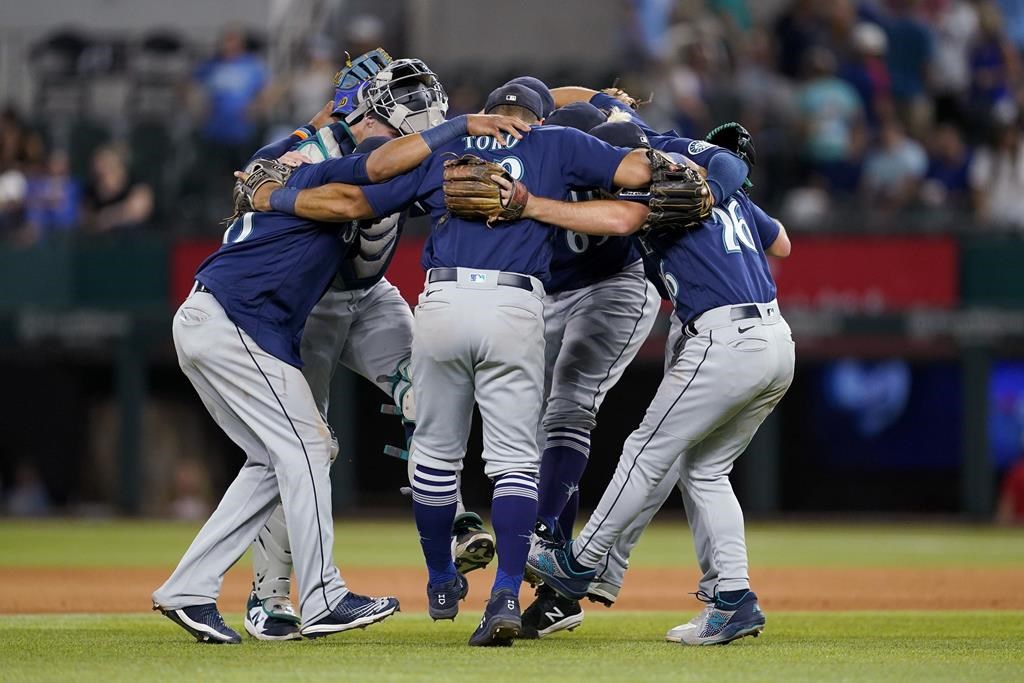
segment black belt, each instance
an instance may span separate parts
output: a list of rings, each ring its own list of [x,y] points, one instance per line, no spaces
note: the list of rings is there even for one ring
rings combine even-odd
[[[198,281],[195,281],[195,292],[200,293],[212,293],[212,291],[202,283]]]
[[[532,292],[534,288],[531,279],[526,276],[513,273],[501,272],[498,274],[497,285],[515,287]],[[458,272],[456,268],[435,268],[430,270],[428,278],[428,283],[441,282],[451,282],[458,281]]]
[[[758,305],[748,304],[734,306],[730,311],[730,320],[737,321],[752,318],[760,318],[761,316]],[[684,327],[684,331],[690,336],[696,336],[697,332],[695,324],[701,316],[700,315],[690,320]]]

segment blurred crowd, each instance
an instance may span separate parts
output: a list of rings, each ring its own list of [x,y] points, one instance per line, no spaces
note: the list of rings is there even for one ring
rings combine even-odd
[[[756,197],[796,229],[861,231],[1024,229],[1024,141],[1022,137],[1024,0],[630,0],[628,38],[620,43],[622,85],[639,97],[654,93],[643,112],[652,124],[698,138],[721,122],[738,119],[753,133],[761,162],[753,174]],[[208,55],[179,36],[158,33],[99,49],[84,36],[64,30],[33,50],[29,60],[38,77],[35,112],[19,112],[9,106],[0,116],[0,237],[24,246],[66,232],[107,233],[154,225],[178,232],[214,234],[216,221],[228,213],[230,174],[261,144],[308,120],[331,95],[331,79],[346,49],[354,55],[381,44],[397,56],[405,55],[380,18],[365,13],[347,21],[337,35],[309,38],[285,69],[268,67],[267,37],[227,26]],[[441,77],[448,87],[453,114],[477,109],[492,85],[508,75],[469,69]],[[112,72],[125,73],[125,104],[106,116],[85,116],[73,107],[104,91],[96,85]],[[534,73],[560,86],[571,69],[562,63]],[[577,83],[601,88],[611,83]]]
[[[1024,46],[1024,1],[1007,0],[791,0],[758,15],[759,4],[748,0],[683,1],[638,0],[635,57],[643,66],[639,80],[656,93],[652,106],[677,131],[697,137],[726,118],[738,118],[752,131],[760,154],[757,193],[795,226],[827,229],[830,219],[846,229],[920,227],[959,229],[965,224],[1024,229],[1024,142],[1021,138],[1022,73],[1020,52]]]

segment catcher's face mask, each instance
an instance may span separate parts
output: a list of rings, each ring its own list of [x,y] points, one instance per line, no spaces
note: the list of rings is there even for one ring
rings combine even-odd
[[[370,111],[403,135],[421,132],[443,122],[448,106],[447,95],[437,77],[420,59],[402,59],[393,62],[379,72],[359,89],[360,102],[346,120],[353,124]]]

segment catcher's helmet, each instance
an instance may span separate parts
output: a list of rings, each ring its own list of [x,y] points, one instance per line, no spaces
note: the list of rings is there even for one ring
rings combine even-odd
[[[342,116],[349,114],[357,107],[357,93],[360,87],[382,69],[392,62],[391,56],[382,48],[377,48],[352,59],[346,52],[346,61],[344,66],[335,76],[335,94],[333,99],[334,107],[333,114]]]
[[[447,95],[436,75],[419,59],[401,59],[392,62],[383,68],[359,88],[357,106],[346,118],[346,123],[353,124],[369,113],[388,124],[403,135],[421,132],[443,122],[448,106]]]

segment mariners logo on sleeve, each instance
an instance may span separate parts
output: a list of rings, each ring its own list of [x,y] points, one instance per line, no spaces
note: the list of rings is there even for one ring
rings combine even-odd
[[[699,154],[711,148],[711,144],[703,140],[694,140],[689,143],[687,149],[688,153],[692,155]]]

